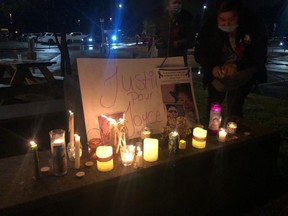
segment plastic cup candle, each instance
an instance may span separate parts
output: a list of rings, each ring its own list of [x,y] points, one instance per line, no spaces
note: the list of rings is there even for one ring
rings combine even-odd
[[[125,166],[129,166],[133,164],[135,153],[135,146],[131,145],[127,145],[121,149],[121,156],[122,164]]]
[[[203,129],[199,127],[195,127],[193,130],[192,146],[199,149],[202,149],[206,147],[206,140],[207,134],[207,130]]]
[[[143,157],[145,161],[149,162],[153,162],[158,160],[158,149],[159,143],[158,139],[150,138],[145,138],[144,140],[143,149],[144,153]]]
[[[36,180],[40,178],[39,165],[38,147],[36,143],[34,141],[30,141],[30,144],[33,152],[34,160],[34,164],[35,178]]]
[[[235,134],[237,129],[237,124],[234,122],[229,122],[228,121],[227,126],[226,130],[227,128],[227,133],[230,134]]]
[[[218,141],[221,142],[225,142],[226,141],[226,137],[227,133],[225,129],[224,128],[220,128],[219,132],[218,133]]]
[[[96,163],[98,171],[103,172],[107,172],[112,170],[114,166],[113,161],[113,150],[112,146],[99,146],[98,148],[97,146],[96,153],[97,161]]]

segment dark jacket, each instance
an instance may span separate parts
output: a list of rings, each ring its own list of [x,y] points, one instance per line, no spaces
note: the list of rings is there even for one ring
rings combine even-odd
[[[156,33],[155,31],[156,40],[155,44],[158,50],[158,57],[175,56],[183,56],[186,52],[187,48],[193,47],[193,22],[192,24],[193,19],[192,15],[188,11],[183,10],[179,13],[175,20],[172,20],[169,15],[167,9],[155,20],[156,26]],[[174,42],[177,41],[177,45],[175,47]]]
[[[265,66],[267,58],[267,47],[268,41],[266,28],[263,22],[254,14],[246,10],[244,15],[240,11],[239,20],[236,36],[236,54],[238,57],[236,63],[239,71],[256,66],[256,72],[254,75],[253,80],[255,84],[266,82],[267,78],[267,71]],[[203,27],[199,34],[198,40],[195,47],[195,60],[202,66],[202,70],[204,74],[203,81],[205,85],[213,80],[212,70],[214,66],[221,66],[225,63],[222,50],[225,43],[229,44],[228,34],[222,31],[218,28],[216,16],[207,20],[207,23]]]

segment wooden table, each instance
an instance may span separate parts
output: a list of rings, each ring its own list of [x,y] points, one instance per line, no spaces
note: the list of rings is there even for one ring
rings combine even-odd
[[[39,69],[40,71],[48,82],[54,82],[55,80],[52,73],[51,72],[48,68],[50,66],[57,63],[56,62],[52,61],[28,60],[6,59],[0,59],[0,81],[2,80],[3,82],[3,78],[6,71],[9,76],[10,74],[10,78],[9,85],[13,86],[22,85],[27,81],[33,82],[34,78],[31,72],[31,69]]]
[[[220,143],[216,140],[216,136],[209,136],[206,149],[196,149],[191,146],[191,136],[187,141],[187,149],[180,151],[173,157],[168,156],[167,146],[161,146],[159,153],[159,160],[153,163],[145,162],[142,169],[122,166],[118,156],[114,156],[114,169],[106,173],[99,172],[95,166],[88,168],[83,164],[88,160],[84,153],[81,159],[81,170],[87,174],[79,180],[75,175],[79,170],[73,169],[73,162],[70,162],[68,174],[62,177],[56,177],[49,173],[43,174],[40,180],[36,181],[33,178],[33,156],[31,152],[24,155],[2,159],[0,161],[0,215],[33,215],[37,214],[42,215],[228,215],[235,215],[252,203],[266,194],[270,175],[276,164],[280,140],[279,133],[270,129],[260,128],[247,123],[239,123],[237,135],[239,139]],[[39,153],[40,161],[40,167],[49,165],[50,151],[44,151]]]

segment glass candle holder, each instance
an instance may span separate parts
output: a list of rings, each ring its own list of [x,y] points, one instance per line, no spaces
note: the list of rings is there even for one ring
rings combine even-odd
[[[235,134],[237,129],[237,123],[233,122],[228,122],[227,125],[226,130],[228,134]]]
[[[61,176],[66,174],[67,172],[67,157],[66,150],[65,135],[65,131],[61,129],[56,129],[49,132],[50,137],[51,155],[52,153],[51,159],[52,165],[52,169],[55,176]]]
[[[126,145],[125,147],[121,148],[121,150],[120,151],[122,164],[125,166],[129,166],[133,164],[135,153],[135,146],[133,145]]]
[[[226,141],[226,137],[227,133],[225,129],[224,128],[220,128],[219,132],[218,133],[218,141],[221,142],[225,142]]]

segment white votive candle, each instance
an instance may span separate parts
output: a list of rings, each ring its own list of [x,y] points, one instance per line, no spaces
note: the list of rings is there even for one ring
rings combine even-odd
[[[225,129],[224,128],[220,128],[219,132],[218,133],[218,141],[221,142],[225,142],[226,141],[226,137],[227,133]]]

